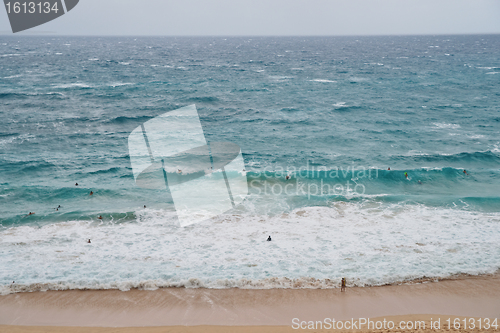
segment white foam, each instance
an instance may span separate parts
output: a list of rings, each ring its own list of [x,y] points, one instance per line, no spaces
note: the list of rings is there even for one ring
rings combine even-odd
[[[129,85],[133,85],[133,83],[123,82],[116,82],[114,83],[110,83],[109,86],[113,87],[117,87]]]
[[[7,139],[0,140],[0,146],[2,146],[13,143],[15,141],[19,141],[18,144],[21,144],[26,141],[31,141],[31,139],[35,138],[35,136],[31,134],[27,133],[25,133],[18,136],[9,138]]]
[[[4,55],[0,55],[0,56],[5,57],[22,56],[21,55],[23,54],[2,54]]]
[[[411,150],[406,153],[406,156],[427,156],[430,154],[417,150]]]
[[[325,79],[313,79],[308,81],[314,82],[327,83],[336,83],[337,81]]]
[[[461,126],[457,124],[447,123],[433,123],[433,124],[436,128],[445,129],[457,129],[461,127]]]
[[[17,78],[22,76],[22,74],[17,74],[19,75],[15,75],[4,77],[4,79],[8,79]]]
[[[338,286],[341,277],[347,277],[351,284],[360,286],[393,283],[424,277],[446,277],[459,273],[476,274],[493,272],[500,267],[500,213],[485,213],[446,208],[433,208],[420,205],[384,204],[371,200],[356,203],[334,202],[324,207],[307,207],[268,215],[266,210],[275,211],[280,202],[277,197],[267,197],[267,207],[248,200],[231,214],[225,214],[195,225],[179,228],[174,212],[148,209],[137,212],[137,222],[115,224],[110,222],[68,222],[46,225],[42,227],[32,226],[13,227],[0,231],[0,245],[5,255],[0,257],[0,293],[54,289],[107,289],[154,288],[170,286],[221,288],[328,288]],[[272,236],[273,242],[265,242],[268,235]],[[85,243],[88,238],[92,240],[91,244]]]
[[[77,87],[82,88],[90,88],[91,86],[87,84],[83,83],[70,83],[68,84],[54,85],[54,88],[64,89]]]

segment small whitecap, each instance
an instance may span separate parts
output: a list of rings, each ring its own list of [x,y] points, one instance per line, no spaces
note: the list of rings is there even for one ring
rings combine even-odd
[[[462,127],[458,124],[448,123],[433,123],[433,124],[436,128],[445,129],[457,129]]]
[[[328,83],[336,83],[337,81],[325,79],[313,79],[308,81],[313,82]]]

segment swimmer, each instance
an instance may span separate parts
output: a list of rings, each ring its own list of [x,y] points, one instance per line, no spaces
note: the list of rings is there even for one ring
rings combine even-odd
[[[88,239],[87,243],[91,243],[91,241],[92,240]]]
[[[422,185],[422,183],[419,179],[418,182],[418,183]]]
[[[267,240],[267,241],[271,241],[271,236],[269,236]]]
[[[342,278],[341,285],[341,292],[344,292],[346,288],[346,279],[344,278]]]
[[[391,170],[390,167],[386,170],[390,171]]]
[[[463,170],[463,172],[465,175],[469,175],[466,170]]]
[[[78,186],[80,184],[76,183],[75,182],[75,186]]]
[[[406,171],[404,174],[406,179],[408,179],[408,174]]]
[[[93,195],[93,191],[91,191],[89,195],[92,196]]]
[[[291,178],[288,174],[285,178],[287,179],[285,180],[289,180]]]

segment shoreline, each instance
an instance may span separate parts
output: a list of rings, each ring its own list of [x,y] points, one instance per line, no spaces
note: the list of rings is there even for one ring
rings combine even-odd
[[[238,281],[230,283],[232,286],[219,288],[213,287],[206,287],[196,281],[189,286],[182,282],[175,283],[165,286],[159,286],[155,285],[155,281],[145,281],[137,283],[127,282],[123,283],[133,285],[124,289],[120,288],[117,283],[111,287],[104,288],[98,287],[94,288],[90,287],[72,288],[55,283],[34,283],[29,285],[15,284],[0,286],[0,297],[13,294],[58,291],[104,291],[113,290],[125,292],[133,290],[152,291],[164,289],[182,289],[215,290],[228,290],[232,289],[251,290],[271,290],[275,289],[290,290],[311,290],[315,289],[330,290],[340,289],[341,286],[340,279],[320,279],[303,277],[298,278],[274,277],[252,283],[244,283],[243,286],[238,286]],[[500,268],[493,273],[473,274],[461,273],[455,274],[445,277],[423,277],[398,281],[391,283],[368,285],[360,285],[351,282],[353,279],[348,279],[347,288],[369,288],[418,284],[481,278],[488,277],[500,276]],[[269,281],[274,281],[275,287],[262,286],[262,281]],[[11,292],[4,292],[8,288]],[[56,286],[61,289],[52,288]]]
[[[151,291],[145,290],[120,291],[116,290],[79,290],[20,293],[0,296],[0,325],[32,326],[113,327],[128,327],[221,326],[291,326],[293,317],[308,321],[319,321],[329,318],[348,321],[352,318],[369,318],[432,314],[439,315],[490,318],[500,318],[500,274],[494,274],[434,282],[373,287],[360,287],[348,288],[344,294],[338,289],[206,289],[166,288]]]

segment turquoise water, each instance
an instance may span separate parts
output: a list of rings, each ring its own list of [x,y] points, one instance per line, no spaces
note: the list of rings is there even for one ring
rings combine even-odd
[[[410,36],[406,37],[264,38],[0,37],[0,285],[3,293],[22,290],[80,288],[113,288],[183,286],[271,288],[276,287],[333,287],[344,275],[352,285],[376,285],[420,278],[493,272],[500,268],[500,117],[498,102],[500,95],[500,35],[484,36]],[[199,224],[183,228],[177,226],[173,202],[167,190],[147,190],[135,186],[126,139],[132,130],[162,113],[195,103],[207,141],[229,141],[240,145],[248,172],[249,197],[232,211]],[[274,241],[264,242],[270,233]]]

